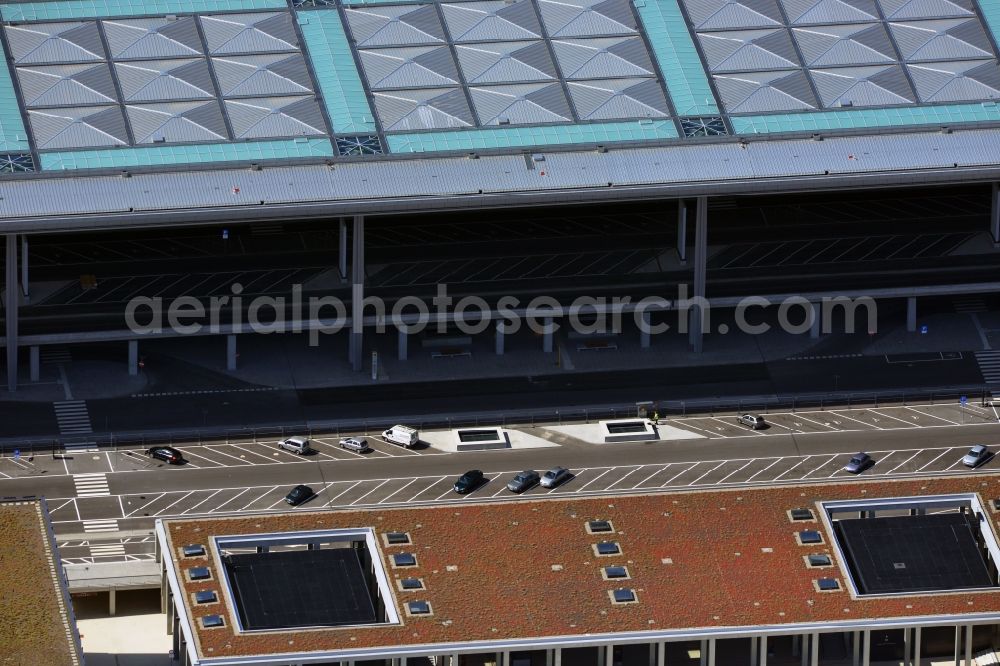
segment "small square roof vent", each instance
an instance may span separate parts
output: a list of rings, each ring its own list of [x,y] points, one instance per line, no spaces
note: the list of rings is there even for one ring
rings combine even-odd
[[[409,614],[414,615],[426,615],[431,614],[431,607],[429,602],[425,601],[412,601],[407,603],[407,609]]]
[[[193,567],[188,570],[188,575],[190,580],[203,580],[211,578],[211,571],[206,567]]]
[[[814,516],[812,510],[805,508],[796,508],[798,509],[793,509],[789,512],[790,516],[793,521],[800,521],[813,520]]]
[[[197,591],[194,596],[196,603],[202,604],[205,603],[212,603],[217,601],[217,596],[215,591],[209,590]]]
[[[208,615],[203,617],[202,618],[202,626],[205,628],[221,627],[224,626],[224,620],[221,616],[217,615]]]
[[[803,530],[798,533],[800,543],[805,544],[819,544],[824,542],[822,536],[818,531],[812,530]]]
[[[612,591],[612,598],[614,603],[619,604],[635,603],[637,600],[634,590],[627,588],[620,588]]]
[[[398,553],[392,555],[394,567],[409,567],[416,566],[417,563],[415,555],[411,553]]]
[[[203,545],[197,544],[192,544],[183,547],[183,556],[188,557],[205,556],[205,549]]]
[[[404,532],[388,532],[385,536],[386,543],[389,545],[407,545],[411,543],[409,535]]]
[[[627,568],[624,566],[608,566],[603,569],[605,579],[626,579],[630,577]]]
[[[609,533],[615,531],[610,521],[604,520],[592,520],[587,522],[587,529],[588,533]]]
[[[422,580],[415,578],[405,578],[400,580],[400,585],[401,589],[406,590],[419,590],[424,588]]]
[[[826,554],[812,554],[807,557],[807,562],[809,567],[826,567],[832,565],[832,561],[830,556]]]
[[[597,554],[605,556],[621,554],[621,550],[617,542],[604,541],[594,545]]]
[[[838,580],[833,578],[821,578],[816,581],[817,589],[822,592],[828,592],[840,590],[840,585]]]

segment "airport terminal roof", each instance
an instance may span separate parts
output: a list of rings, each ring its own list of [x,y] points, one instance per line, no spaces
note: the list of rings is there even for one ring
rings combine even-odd
[[[808,631],[809,626],[837,627],[839,623],[900,622],[919,617],[928,624],[961,614],[969,622],[1000,619],[1000,589],[957,590],[942,594],[917,593],[888,596],[853,596],[825,517],[817,503],[861,499],[977,493],[991,514],[983,528],[996,530],[997,515],[990,500],[1000,495],[1000,476],[977,474],[959,477],[898,481],[860,482],[619,496],[552,498],[408,508],[287,513],[246,517],[165,520],[166,551],[192,624],[200,657],[221,660],[252,655],[321,652],[352,658],[414,646],[481,645],[503,643],[513,647],[547,639],[597,641],[603,636],[629,631],[635,636],[683,637],[763,629]],[[256,632],[237,631],[212,538],[371,527],[387,577],[400,623]],[[221,604],[190,604],[194,592],[214,589]],[[427,602],[431,614],[411,616],[403,606],[414,600]],[[222,614],[225,626],[202,629],[199,617]],[[637,603],[614,604],[613,595],[619,589],[631,590]],[[191,543],[208,546],[204,556],[183,557],[183,548]],[[811,568],[806,556],[827,554],[830,566]],[[192,582],[188,568],[206,566],[209,578]],[[408,543],[393,545],[385,537],[391,532],[409,533]],[[401,566],[392,555],[413,553],[414,566]],[[421,587],[407,591],[399,582],[405,578],[420,578]],[[791,509],[811,509],[805,520],[793,520]],[[821,591],[823,578],[837,580],[836,591]],[[810,543],[801,532],[817,531],[820,543]],[[608,525],[589,525],[590,521],[608,521]]]
[[[2,649],[0,660],[5,666],[34,666],[41,664],[56,666],[79,666],[82,662],[77,630],[62,570],[57,556],[44,501],[0,499],[0,610],[0,645]]]
[[[166,209],[315,202],[366,203],[368,212],[391,212],[400,198],[430,208],[420,197],[478,196],[494,192],[509,195],[547,190],[603,188],[600,197],[615,198],[608,185],[696,185],[691,191],[708,193],[717,181],[848,174],[873,176],[940,167],[993,167],[990,178],[1000,176],[991,130],[981,160],[961,149],[972,138],[939,138],[942,125],[957,131],[1000,127],[1000,0],[327,0],[37,0],[0,3],[0,34],[8,66],[0,69],[0,194],[6,219]],[[193,193],[164,178],[130,186],[106,205],[98,192],[122,187],[67,178],[122,172],[185,172],[195,168],[211,174]],[[18,186],[23,179],[77,192],[93,187],[89,196],[51,196]],[[809,139],[812,134],[865,137],[831,151]],[[269,196],[234,181],[251,180],[285,196]],[[233,178],[230,169],[264,168],[252,178]],[[303,165],[301,172],[268,168],[269,164]],[[595,149],[626,156],[594,158]]]

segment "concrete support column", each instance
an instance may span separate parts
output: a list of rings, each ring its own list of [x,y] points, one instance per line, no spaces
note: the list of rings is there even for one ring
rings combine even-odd
[[[917,311],[916,307],[917,303],[916,297],[907,297],[906,331],[911,332],[916,332],[916,319]]]
[[[456,653],[450,656],[450,666],[458,666],[459,664],[459,655],[460,654]]]
[[[505,333],[504,321],[497,321],[495,329],[495,355],[504,355]]]
[[[810,338],[813,339],[817,339],[820,337],[822,320],[821,305],[820,303],[811,303],[811,315]]]
[[[697,198],[695,245],[695,262],[693,280],[693,297],[696,303],[690,310],[690,315],[692,319],[689,329],[689,341],[692,348],[696,353],[701,353],[703,349],[703,321],[702,302],[705,296],[706,286],[707,254],[707,230],[708,222],[707,218],[708,200],[705,196]]]
[[[605,648],[605,655],[604,666],[614,666],[614,645],[607,645]]]
[[[498,653],[497,654],[497,666],[510,666],[510,651],[503,651]]]
[[[965,666],[973,666],[972,658],[973,638],[973,633],[974,625],[966,625],[965,636],[965,660],[964,662]]]
[[[658,649],[658,643],[649,643],[648,646],[648,655],[647,666],[656,666]]]
[[[801,655],[802,649],[801,645],[802,641],[801,636],[797,635],[793,635],[791,638],[792,645],[791,646],[792,657],[797,657]]]
[[[800,658],[801,666],[808,666],[809,662],[809,658],[810,634],[805,634],[801,636],[801,641]]]
[[[912,629],[908,627],[903,629],[904,654],[903,659],[903,666],[911,666],[911,655],[912,651],[911,642],[911,635]]]
[[[959,666],[960,662],[962,631],[962,625],[955,625],[954,652],[954,665]]]
[[[768,640],[766,635],[760,637],[760,657],[759,666],[767,666],[768,656],[767,640]]]
[[[109,590],[109,616],[114,617],[116,614],[116,590],[113,586]]]
[[[553,666],[554,658],[554,651],[547,649],[545,652],[545,666]]]
[[[913,660],[914,666],[920,666],[921,662],[921,627],[917,626],[914,631],[914,635],[913,644],[914,642]]]
[[[666,642],[661,642],[657,644],[657,657],[656,666],[666,666]]]
[[[402,328],[397,329],[398,341],[398,360],[403,361],[407,360],[408,356],[408,334],[406,330]]]
[[[551,353],[553,350],[553,341],[554,335],[553,331],[554,325],[551,317],[547,317],[544,321],[543,346],[543,353]]]
[[[819,633],[813,633],[810,640],[811,645],[810,656],[811,654],[810,662],[811,666],[819,666]]]
[[[994,246],[1000,245],[1000,184],[992,183],[991,206],[991,223],[990,228],[991,232],[991,236]]]
[[[35,382],[39,381],[40,377],[40,348],[36,345],[30,347],[30,381]]]
[[[645,310],[642,314],[642,322],[640,328],[640,347],[646,349],[650,347],[650,337],[651,313]]]
[[[129,376],[136,376],[138,373],[138,340],[129,340],[127,343],[128,367],[128,372]]]
[[[598,654],[597,666],[611,666],[608,662],[607,657],[607,653],[606,648],[602,646],[597,646]]]
[[[700,666],[708,666],[708,640],[700,640],[699,658],[699,662]]]
[[[12,392],[16,391],[18,376],[18,306],[19,302],[17,264],[17,234],[6,234],[6,270],[5,277],[6,283],[4,306],[5,304],[6,336],[7,366],[7,375],[8,390]]]
[[[562,653],[561,648],[554,648],[554,662],[553,666],[562,666]]]
[[[339,221],[339,243],[338,266],[340,278],[346,281],[347,277],[347,226],[345,221],[342,217]]]
[[[687,234],[687,218],[688,208],[686,200],[680,199],[678,203],[677,236],[677,252],[679,260],[682,264],[686,264]]]
[[[26,235],[21,235],[21,287],[25,303],[30,303],[30,298],[29,268],[28,257],[28,240]]]
[[[363,310],[365,267],[364,256],[364,217],[359,215],[353,217],[353,252],[351,268],[352,298],[352,326],[350,334],[350,361],[353,371],[360,372],[363,368]]]
[[[860,666],[861,660],[861,639],[860,632],[855,631],[851,633],[852,645],[852,654],[853,652],[852,666]]]
[[[237,352],[236,335],[231,334],[226,337],[227,343],[227,351],[226,355],[227,363],[227,370],[234,371],[237,369]]]
[[[708,640],[708,647],[707,666],[716,666],[716,638],[712,638]]]
[[[862,633],[862,642],[861,666],[870,666],[871,635],[869,630],[864,630]]]

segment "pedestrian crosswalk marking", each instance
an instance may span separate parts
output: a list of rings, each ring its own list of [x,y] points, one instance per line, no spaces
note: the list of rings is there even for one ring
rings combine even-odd
[[[1000,384],[1000,350],[975,351],[975,357],[984,380],[988,384]]]
[[[956,311],[960,313],[979,313],[988,311],[988,307],[982,296],[974,295],[966,295],[956,296],[953,301],[953,305]]]
[[[99,520],[86,520],[82,521],[84,532],[90,533],[97,532],[117,532],[119,528],[117,519],[101,519]]]
[[[85,400],[67,400],[53,403],[59,432],[63,435],[70,435],[89,434],[93,432],[89,413]]]
[[[79,474],[73,475],[74,484],[77,492],[78,497],[110,496],[110,491],[105,473],[89,473],[87,474]]]

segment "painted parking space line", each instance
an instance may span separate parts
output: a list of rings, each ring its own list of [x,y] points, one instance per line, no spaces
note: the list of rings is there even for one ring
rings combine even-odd
[[[807,461],[816,456],[811,455],[807,455],[793,465],[776,476],[768,481],[777,481],[797,468]]]
[[[954,425],[960,425],[959,423],[935,414],[931,414],[923,411],[914,407],[909,406],[905,408],[908,410],[924,416]]]
[[[203,462],[196,468],[215,467],[221,467],[225,464],[193,452],[189,448],[184,450],[184,457],[188,462],[189,464],[193,464],[190,459],[192,457],[196,458]],[[207,465],[203,464],[205,463],[210,463]]]
[[[745,464],[746,459],[732,459],[723,461],[714,468],[703,473],[702,476],[695,480],[691,485],[713,485],[718,483],[720,479],[737,470]]]
[[[891,474],[895,472],[900,468],[906,465],[915,459],[920,455],[921,451],[918,450],[901,462],[893,467],[889,469],[884,473]]]
[[[277,486],[272,486],[239,509],[239,511],[244,511],[254,504],[260,500],[265,496],[277,488]]]
[[[275,460],[283,450],[276,447],[273,452],[273,457],[269,457],[261,453],[248,449],[241,445],[231,444],[230,447],[235,450],[240,451],[249,456],[254,456],[254,457],[264,461],[268,464],[272,464],[279,461]],[[285,458],[283,462],[291,462],[295,458]],[[253,464],[264,464],[262,463],[254,463],[253,460],[247,459]],[[297,454],[293,454],[289,453],[289,455],[298,457]]]
[[[924,471],[926,468],[936,464],[941,459],[947,455],[950,452],[954,450],[954,447],[950,447],[945,449],[940,453],[928,462],[924,464],[915,471],[919,472]]]
[[[219,447],[210,445],[203,448],[203,456],[198,457],[204,457],[204,455],[218,455],[232,460],[242,465],[251,465],[253,463],[244,457],[238,457],[229,453],[219,450]],[[227,463],[218,463],[223,466],[232,463]]]
[[[311,441],[322,443],[332,451],[329,453],[325,453],[326,456],[335,459],[350,459],[359,458],[364,459],[366,455],[355,452],[339,446],[339,440],[315,438]],[[387,457],[387,455],[378,456],[379,451],[373,448],[372,452],[367,455],[373,457]],[[317,451],[321,450],[317,447]],[[337,455],[333,455],[334,451]]]
[[[661,488],[666,487],[673,483],[677,478],[698,466],[698,461],[693,463],[679,463],[679,465],[687,465],[684,469],[677,473],[672,476],[664,482],[658,486]]]
[[[164,497],[167,493],[159,493],[151,500],[147,500],[136,508],[131,510],[124,514],[124,517],[131,517],[136,515],[140,511],[152,505],[157,501]],[[128,505],[132,504],[129,500]],[[137,496],[141,498],[142,496]]]
[[[702,432],[710,437],[720,437],[717,431],[711,430],[706,427],[697,425],[693,423],[691,418],[687,418],[683,419],[676,419],[667,422],[676,427],[683,430]]]
[[[875,408],[868,410],[873,413],[895,421],[909,427],[919,427],[913,420],[914,419],[908,420],[886,413],[882,410]]]
[[[383,499],[381,503],[388,503],[391,498],[397,495],[417,481],[421,477],[415,477],[406,482],[405,484]]]
[[[754,463],[754,459],[749,459],[742,465],[736,469],[730,472],[724,477],[720,479],[717,483],[722,484],[726,482],[731,477],[742,471],[747,467]]]
[[[406,501],[410,502],[415,501],[419,496],[428,491],[432,488],[438,483],[446,479],[446,476],[441,476],[436,478],[436,480],[431,482],[430,484],[423,488],[417,493],[408,500]],[[431,478],[429,477],[420,477],[423,478]]]
[[[635,484],[634,488],[639,488],[643,487],[646,483],[650,482],[654,477],[663,472],[669,467],[669,463],[668,465],[647,465],[646,468],[650,467],[655,468],[653,472],[639,481]]]
[[[838,430],[839,422],[835,421],[832,421],[833,425],[829,422],[825,422],[813,419],[805,414],[809,414],[817,415],[821,414],[827,419],[831,415],[837,415],[837,412],[834,411],[830,412],[808,412],[804,413],[800,412],[796,412],[794,416],[804,421],[826,429],[818,432],[828,432]]]
[[[180,516],[187,514],[200,506],[212,498],[223,491],[220,489],[212,492],[207,496],[199,502],[181,512]]]
[[[632,466],[629,471],[616,481],[614,481],[603,488],[607,490],[627,490],[634,489],[638,483],[637,479],[641,478],[642,474],[630,479],[630,477],[638,472],[647,472],[649,467],[656,467],[656,465],[638,465]],[[625,481],[629,479],[627,483]]]
[[[387,478],[366,493],[362,495],[355,500],[349,503],[353,505],[357,504],[377,491],[390,481]]]
[[[723,420],[717,417],[711,417],[713,421],[724,426],[727,433],[731,433],[730,436],[746,436],[748,435],[765,436],[764,434],[758,431],[736,423],[732,423]]]
[[[844,454],[835,454],[827,456],[821,455],[813,456],[809,464],[799,469],[799,472],[793,477],[788,477],[800,480],[822,478],[828,477],[830,473],[841,467],[841,463],[837,460]]]
[[[845,410],[834,410],[829,413],[836,415],[837,417],[851,421],[862,426],[861,430],[880,430],[884,428],[878,425],[878,419],[866,420],[865,421],[864,416],[867,412],[866,410],[852,412],[854,416],[845,413]]]
[[[352,490],[363,482],[362,480],[358,480],[341,492],[332,498],[327,502],[323,505],[326,507],[332,506],[336,501],[339,498]],[[339,483],[350,483],[349,481]]]
[[[637,469],[642,465],[630,465],[628,466],[614,466],[606,468],[596,468],[605,470],[598,475],[586,483],[577,486],[575,492],[580,492],[599,480],[603,480],[598,487],[603,488],[613,486],[619,481]],[[590,471],[597,471],[593,467]]]
[[[729,461],[723,461],[721,462],[699,476],[689,483],[685,484],[689,486],[697,484],[700,480],[707,476],[712,472],[726,464]]]
[[[768,464],[755,472],[744,481],[747,482],[751,482],[758,476],[769,471],[773,467],[783,460],[785,457],[778,457]],[[757,459],[763,462],[765,462],[770,459],[765,458],[763,459]]]

